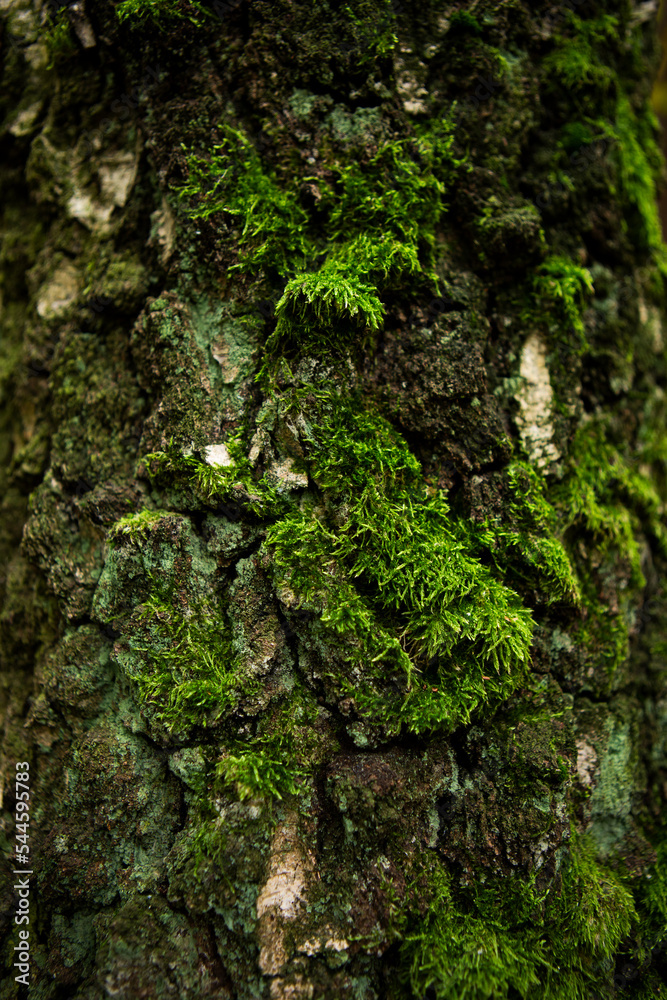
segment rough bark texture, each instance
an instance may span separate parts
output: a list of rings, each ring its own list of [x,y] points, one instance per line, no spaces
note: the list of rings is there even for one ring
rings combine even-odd
[[[25,995],[15,978],[15,763],[28,761],[31,780],[31,998],[124,998],[574,998],[657,997],[667,994],[666,637],[667,483],[665,297],[666,264],[655,203],[662,165],[647,99],[659,57],[653,3],[387,0],[201,0],[87,0],[59,10],[26,0],[1,0],[0,488],[2,781],[1,998]]]

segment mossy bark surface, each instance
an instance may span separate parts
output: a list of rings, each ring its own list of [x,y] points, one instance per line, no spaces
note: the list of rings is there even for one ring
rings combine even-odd
[[[660,58],[652,3],[401,0],[201,0],[94,0],[58,9],[30,0],[2,0],[0,8],[0,454],[2,866],[0,870],[1,998],[27,995],[16,977],[17,762],[30,770],[30,997],[41,1000],[162,997],[335,1000],[660,997],[667,994],[667,594],[667,342],[665,338],[667,263],[656,207],[663,166],[648,96]]]

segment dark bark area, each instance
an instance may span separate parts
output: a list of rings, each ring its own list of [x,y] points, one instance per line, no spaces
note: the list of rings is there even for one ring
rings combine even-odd
[[[251,998],[657,998],[667,991],[665,558],[666,436],[665,254],[657,205],[663,169],[658,124],[647,102],[660,59],[654,4],[411,1],[125,0],[54,7],[9,0],[0,6],[0,562],[0,705],[2,998],[204,997]],[[29,925],[18,924],[20,855],[31,858]],[[29,929],[29,993],[13,968],[21,928]],[[15,777],[30,772],[29,834]]]

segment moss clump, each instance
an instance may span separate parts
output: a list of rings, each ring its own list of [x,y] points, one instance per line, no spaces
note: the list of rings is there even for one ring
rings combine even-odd
[[[162,586],[156,582],[153,592],[133,613],[134,630],[127,640],[127,651],[134,661],[141,661],[141,670],[133,673],[141,700],[170,733],[183,734],[194,728],[210,726],[237,704],[241,696],[248,693],[253,684],[241,675],[232,645],[230,628],[221,606],[210,600],[179,604],[175,597],[175,588]]]
[[[594,19],[583,19],[571,12],[567,12],[566,25],[567,33],[557,38],[555,48],[544,60],[544,67],[547,74],[555,76],[561,84],[569,89],[577,91],[586,88],[594,88],[605,93],[614,83],[615,75],[611,66],[600,58],[599,50],[617,38],[619,22],[617,16],[606,14]]]
[[[515,996],[544,1000],[587,1000],[597,988],[606,994],[612,987],[613,958],[624,938],[629,934],[637,916],[632,895],[616,875],[596,862],[593,849],[586,839],[574,837],[563,871],[560,890],[539,896],[532,880],[494,878],[478,884],[475,889],[456,894],[442,871],[436,867],[432,875],[433,897],[420,931],[406,934],[402,947],[402,968],[409,991],[403,996],[422,997],[427,991],[437,1000],[454,1000],[463,997],[485,1000]]]
[[[667,259],[659,216],[656,185],[659,177],[662,163],[656,144],[659,127],[655,114],[647,106],[637,115],[627,95],[620,91],[616,103],[615,123],[611,133],[617,142],[617,153],[621,188],[626,202],[638,221],[630,220],[630,227],[634,230],[635,240],[641,249],[651,252],[663,274],[667,274]]]
[[[207,17],[211,16],[210,12],[196,0],[123,0],[116,6],[116,15],[121,22],[128,22],[133,27],[141,27],[150,23],[162,29],[164,25],[174,21],[187,20],[196,26],[201,26]]]
[[[402,955],[410,990],[405,996],[418,997],[431,995],[437,1000],[453,1000],[464,996],[476,999],[508,997],[514,992],[525,998],[540,983],[539,973],[547,964],[544,945],[535,929],[526,927],[518,931],[508,928],[501,918],[485,918],[477,912],[467,913],[455,905],[448,880],[439,872],[436,877],[436,886],[424,924],[417,934],[409,935],[404,942]]]
[[[266,751],[247,750],[240,754],[227,754],[216,766],[216,775],[226,783],[235,785],[241,800],[254,796],[266,796],[271,799],[282,800],[285,794],[296,794],[298,788],[293,771],[283,760],[275,758]]]
[[[44,39],[49,55],[49,63],[48,68],[52,69],[62,61],[72,57],[76,54],[77,50],[76,44],[73,38],[71,28],[66,9],[62,8],[55,11],[50,6],[44,33]]]
[[[507,503],[503,517],[489,518],[470,527],[469,534],[471,544],[477,547],[480,554],[485,551],[490,554],[498,576],[519,591],[538,595],[545,604],[557,602],[577,606],[581,601],[580,584],[562,539],[562,528],[557,510],[548,500],[546,482],[528,463],[516,461],[510,464],[503,475]]]
[[[583,601],[588,616],[575,632],[584,648],[600,659],[603,670],[600,676],[611,680],[618,666],[627,658],[630,630],[634,622],[634,609],[646,583],[642,568],[641,535],[648,534],[662,553],[667,552],[667,535],[662,521],[663,505],[654,485],[648,476],[634,469],[614,444],[605,421],[598,419],[584,424],[575,436],[563,480],[553,488],[551,498],[562,519],[562,529],[581,581]],[[612,611],[608,593],[601,599],[601,582],[611,579],[612,567],[617,574],[622,570],[623,582],[617,591]],[[592,573],[590,566],[592,552],[598,571]]]
[[[443,496],[426,494],[418,464],[400,437],[384,421],[347,399],[330,395],[313,429],[315,444],[311,475],[332,505],[328,511],[312,504],[294,510],[269,528],[266,541],[273,547],[278,587],[295,593],[300,606],[318,613],[317,633],[336,648],[344,638],[360,682],[347,686],[359,709],[396,730],[403,724],[416,733],[439,726],[452,727],[485,702],[508,696],[522,675],[532,634],[530,616],[514,592],[499,582],[474,556],[466,534],[452,517]],[[345,482],[345,493],[332,497]]]
[[[181,484],[191,492],[193,505],[207,504],[216,505],[222,498],[237,502],[260,517],[277,517],[290,505],[290,501],[267,476],[257,477],[253,467],[243,449],[242,436],[227,440],[226,445],[233,460],[231,464],[226,466],[201,461],[196,455],[185,455],[174,445],[164,452],[149,453],[145,459],[147,473],[153,482],[158,484],[167,481],[172,485]]]
[[[151,528],[163,518],[165,511],[142,510],[136,513],[125,516],[116,521],[109,531],[108,540],[112,541],[122,536],[126,536],[134,540],[141,538],[145,538],[150,534]]]
[[[530,310],[536,315],[546,315],[553,318],[548,329],[553,336],[571,346],[573,333],[582,352],[586,346],[586,337],[583,312],[588,296],[595,291],[590,271],[567,258],[554,255],[545,260],[535,271],[532,281],[532,290],[533,301]]]
[[[463,162],[452,156],[453,126],[446,119],[429,129],[422,129],[413,138],[386,142],[373,155],[362,161],[329,163],[330,181],[298,177],[286,186],[266,171],[250,140],[240,131],[225,125],[222,140],[206,157],[188,155],[189,181],[178,190],[179,197],[190,202],[189,216],[204,219],[220,215],[233,223],[238,216],[238,260],[234,267],[247,274],[262,276],[283,290],[276,307],[277,325],[267,344],[268,353],[303,351],[318,352],[355,341],[363,331],[379,329],[384,313],[383,292],[389,283],[400,286],[412,275],[434,282],[433,261],[436,228],[444,209],[447,184]],[[306,211],[300,199],[300,182],[316,182],[316,207]]]
[[[449,32],[469,33],[476,36],[480,36],[484,33],[482,27],[476,17],[467,11],[455,11],[452,15],[449,21]]]

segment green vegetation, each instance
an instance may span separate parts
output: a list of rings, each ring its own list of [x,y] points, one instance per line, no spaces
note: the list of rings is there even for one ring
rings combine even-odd
[[[495,1000],[516,995],[543,1000],[585,1000],[614,972],[610,961],[638,917],[631,893],[614,873],[597,863],[590,842],[573,834],[569,856],[565,862],[560,893],[537,894],[533,880],[495,878],[477,884],[475,889],[454,895],[447,877],[438,868],[432,877],[434,890],[428,914],[418,932],[406,934],[402,948],[403,969],[413,997],[422,996],[430,988],[436,1000]]]
[[[188,154],[188,182],[177,190],[180,198],[188,201],[190,217],[206,219],[221,215],[238,228],[238,259],[235,268],[283,289],[276,308],[277,325],[267,344],[267,353],[333,350],[341,343],[351,346],[382,325],[384,291],[391,282],[392,289],[401,288],[409,278],[434,283],[433,258],[437,225],[444,210],[447,185],[463,163],[452,156],[453,126],[446,120],[407,139],[385,142],[373,156],[341,164],[335,160],[328,164],[334,179],[330,184],[315,178],[296,177],[285,185],[266,171],[250,140],[240,131],[224,125],[222,139],[206,157]],[[307,211],[300,202],[299,187],[302,181],[317,183],[317,208]]]
[[[544,61],[546,77],[575,92],[592,89],[597,91],[596,105],[589,108],[592,113],[599,112],[601,100],[606,103],[606,118],[590,118],[585,126],[582,122],[567,123],[563,130],[563,145],[569,152],[604,136],[613,141],[620,194],[627,208],[628,229],[636,245],[653,256],[662,273],[666,273],[667,265],[658,211],[656,186],[660,176],[662,162],[657,143],[659,128],[654,112],[646,105],[637,112],[628,96],[619,85],[613,68],[598,55],[602,48],[607,52],[610,44],[615,44],[619,34],[618,17],[605,15],[595,19],[583,19],[568,11],[566,33],[558,37],[553,51]]]
[[[133,27],[141,27],[149,23],[162,29],[164,25],[176,20],[189,20],[193,25],[201,26],[205,18],[212,15],[196,0],[123,0],[116,6],[116,13],[120,21],[127,21]]]
[[[186,733],[193,728],[210,726],[238,703],[240,697],[252,690],[254,682],[242,675],[232,647],[230,628],[221,606],[211,600],[188,603],[176,597],[174,586],[166,587],[155,581],[153,593],[133,614],[133,632],[127,641],[130,654],[141,661],[141,672],[135,677],[140,697],[167,729],[178,734]]]
[[[508,494],[505,515],[469,527],[470,544],[479,546],[480,555],[486,550],[491,556],[497,574],[516,589],[537,591],[546,605],[556,602],[579,604],[581,598],[579,581],[560,538],[562,525],[557,511],[548,500],[545,480],[527,463],[515,461],[505,470],[505,482]]]
[[[638,116],[634,111],[630,99],[620,91],[616,104],[615,122],[612,133],[617,142],[620,181],[623,195],[639,218],[639,246],[652,254],[662,273],[667,275],[667,259],[658,211],[656,183],[660,175],[661,161],[656,142],[659,128],[655,114],[646,106]]]
[[[566,477],[552,490],[552,500],[560,515],[563,534],[579,544],[572,544],[572,560],[579,568],[584,604],[588,610],[587,623],[580,626],[578,636],[584,647],[595,651],[609,678],[627,656],[632,608],[645,585],[641,564],[640,535],[645,533],[652,537],[657,548],[667,554],[667,534],[662,521],[664,508],[656,489],[646,475],[634,470],[608,438],[608,430],[602,420],[582,425],[572,443]],[[596,553],[595,562],[607,566],[625,566],[628,587],[620,597],[621,608],[614,614],[599,596],[599,585],[589,566],[592,551]]]
[[[618,35],[618,18],[607,14],[595,19],[583,19],[568,10],[566,17],[567,34],[557,37],[554,50],[546,57],[543,64],[547,77],[554,76],[569,89],[576,91],[589,87],[605,92],[611,88],[615,81],[614,70],[600,58],[598,51],[601,45],[606,45]]]
[[[165,511],[143,510],[134,514],[125,516],[116,521],[109,531],[108,537],[111,542],[123,536],[133,539],[148,537],[152,527],[164,517]]]
[[[194,455],[185,455],[173,445],[165,452],[150,453],[144,458],[150,478],[158,484],[167,481],[181,483],[192,489],[199,503],[208,504],[220,498],[234,499],[237,495],[246,508],[261,517],[276,517],[289,506],[289,501],[266,476],[257,479],[239,437],[228,439],[226,445],[234,461],[232,465],[224,466],[203,462]]]
[[[450,18],[450,31],[468,32],[477,36],[482,36],[483,30],[478,20],[469,11],[455,11]]]
[[[216,774],[226,784],[235,784],[240,800],[253,796],[265,796],[282,800],[285,794],[297,794],[298,788],[294,774],[289,765],[282,760],[276,759],[265,751],[256,751],[251,749],[239,754],[228,754],[217,765]]]
[[[536,929],[528,927],[512,930],[500,916],[480,915],[479,911],[465,912],[454,903],[448,878],[440,870],[434,878],[435,886],[428,913],[419,931],[406,937],[402,950],[402,957],[412,997],[422,997],[430,989],[437,1000],[475,999],[507,997],[513,989],[525,998],[532,988],[540,985],[539,973],[546,965],[545,948]]]
[[[327,501],[324,507],[310,496],[299,506],[276,500],[265,480],[253,482],[243,464],[223,469],[206,466],[193,457],[152,456],[161,468],[180,472],[196,485],[205,480],[208,496],[230,497],[238,480],[244,480],[255,512],[272,519],[266,540],[274,549],[274,568],[279,589],[287,586],[297,594],[301,606],[317,613],[316,634],[337,649],[344,642],[359,679],[353,692],[358,708],[397,730],[403,725],[418,733],[440,726],[452,728],[484,703],[500,701],[513,691],[523,675],[532,633],[531,616],[515,592],[498,580],[479,558],[485,544],[497,547],[492,525],[486,525],[473,540],[468,527],[452,518],[443,496],[426,494],[420,468],[404,442],[388,424],[353,401],[323,389],[314,404],[310,474]],[[536,485],[529,499],[521,501],[525,518],[532,519],[530,532],[496,530],[506,548],[519,547],[534,573],[549,576],[557,593],[575,594],[577,587],[558,542],[539,538],[544,502]]]
[[[69,58],[76,54],[77,48],[72,33],[70,22],[65,8],[61,8],[55,13],[48,12],[44,35],[44,39],[49,55],[49,63],[48,68],[52,69],[60,60]]]
[[[587,298],[594,290],[591,274],[588,270],[561,256],[550,256],[536,269],[532,282],[532,300],[530,310],[522,317],[527,320],[531,316],[546,316],[550,318],[549,331],[565,343],[570,344],[573,332],[577,337],[579,353],[583,352],[587,345],[583,316],[583,312]]]
[[[304,607],[318,611],[318,629],[338,648],[343,638],[362,681],[349,687],[359,708],[396,730],[403,724],[416,733],[440,726],[451,728],[485,702],[506,697],[522,676],[532,632],[530,615],[513,591],[499,583],[473,554],[441,494],[431,498],[425,493],[418,464],[400,437],[383,420],[341,398],[331,397],[314,429],[316,445],[311,474],[322,492],[339,491],[337,524],[323,512],[299,508],[270,528],[266,539],[275,547],[275,564],[279,585],[286,585],[297,594]],[[386,682],[393,678],[401,686],[396,694]]]

